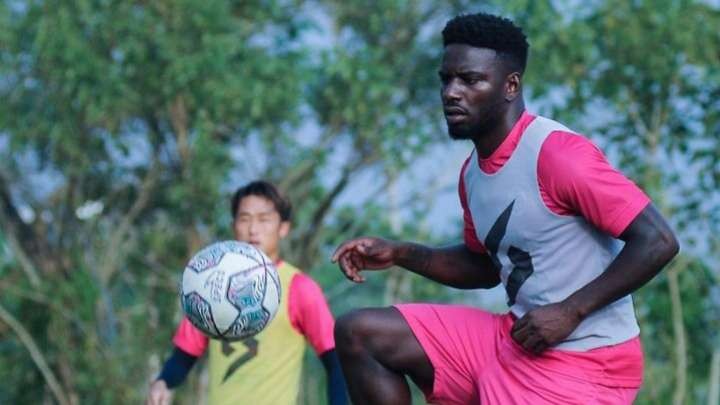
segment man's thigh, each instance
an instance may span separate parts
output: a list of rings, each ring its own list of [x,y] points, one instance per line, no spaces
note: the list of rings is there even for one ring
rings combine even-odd
[[[498,315],[474,308],[451,305],[417,304],[405,304],[396,306],[403,316],[432,365],[434,373],[431,391],[422,386],[428,402],[436,404],[475,404],[479,403],[476,379],[479,371],[486,367],[492,367],[497,361],[497,350],[500,326],[507,315]]]
[[[627,405],[632,404],[639,387],[608,386],[601,383],[601,377],[607,377],[607,369],[603,364],[604,356],[595,352],[574,352],[550,349],[538,356],[527,352],[510,338],[511,321],[507,320],[501,328],[501,338],[498,345],[495,365],[479,369],[475,379],[481,403],[544,405],[560,404],[575,405]]]

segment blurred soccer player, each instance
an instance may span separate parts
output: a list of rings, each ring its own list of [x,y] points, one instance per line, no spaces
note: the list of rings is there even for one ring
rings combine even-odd
[[[152,383],[147,401],[149,405],[170,404],[171,390],[183,381],[199,356],[209,351],[209,369],[210,375],[209,400],[212,405],[234,404],[283,405],[296,403],[300,391],[302,362],[307,340],[323,363],[328,377],[328,400],[331,405],[345,404],[347,400],[344,381],[334,346],[333,333],[334,321],[321,290],[311,278],[280,258],[279,243],[290,232],[291,204],[269,182],[255,181],[237,190],[230,202],[235,239],[252,244],[264,251],[277,267],[282,287],[281,306],[273,320],[265,330],[253,337],[234,343],[210,340],[184,317],[173,338],[174,352],[166,362],[158,379]]]
[[[375,270],[397,265],[446,285],[461,288],[490,288],[502,283],[507,291],[509,313],[493,314],[474,308],[447,305],[413,304],[351,312],[338,320],[335,332],[337,347],[354,404],[410,404],[410,393],[404,376],[410,376],[432,404],[631,404],[642,382],[643,359],[631,293],[655,276],[678,251],[678,244],[670,228],[642,191],[607,162],[601,151],[585,138],[552,120],[526,112],[522,94],[522,79],[529,49],[523,32],[509,20],[487,14],[462,15],[449,21],[443,31],[444,52],[440,69],[441,95],[450,137],[471,140],[475,147],[460,172],[459,193],[464,213],[464,244],[440,248],[364,237],[344,242],[332,257],[351,281],[362,282],[361,270]]]

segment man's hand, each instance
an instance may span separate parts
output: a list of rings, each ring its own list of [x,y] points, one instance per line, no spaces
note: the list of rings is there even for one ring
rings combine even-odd
[[[536,308],[528,312],[521,318],[516,321],[511,331],[511,335],[514,340],[527,351],[536,355],[540,355],[545,350],[557,344],[573,332],[582,320],[578,312],[569,305],[561,302],[547,305]]]
[[[333,255],[331,259],[333,263],[338,263],[345,276],[350,280],[357,283],[363,282],[365,279],[360,274],[360,270],[375,270],[384,269],[393,266],[398,255],[398,244],[393,242],[377,238],[363,237],[347,241],[340,245]]]
[[[146,405],[170,405],[172,398],[172,392],[167,386],[164,380],[156,380],[151,384],[150,388],[146,402]]]

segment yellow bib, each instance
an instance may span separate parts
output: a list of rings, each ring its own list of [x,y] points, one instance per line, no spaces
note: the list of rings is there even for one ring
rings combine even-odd
[[[299,270],[284,262],[278,268],[281,285],[281,304],[275,317],[267,327],[257,335],[243,341],[230,343],[211,339],[209,345],[209,401],[211,405],[285,405],[296,404],[300,387],[300,381],[305,344],[304,337],[291,326],[288,310],[288,295],[291,279]]]

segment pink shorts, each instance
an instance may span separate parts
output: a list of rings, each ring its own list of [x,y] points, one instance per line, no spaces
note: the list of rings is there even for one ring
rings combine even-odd
[[[500,315],[469,307],[426,304],[404,304],[395,306],[401,312],[432,364],[435,372],[432,392],[425,392],[427,401],[432,404],[499,404],[503,405],[522,404],[596,404],[632,404],[642,382],[643,356],[638,337],[617,345],[603,347],[584,352],[548,350],[539,356],[532,355],[522,349],[509,335],[514,321],[510,314]]]

